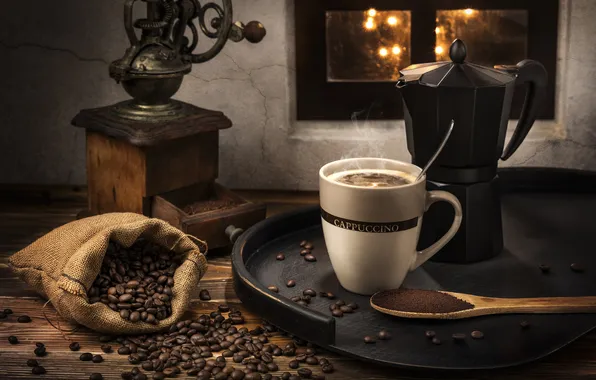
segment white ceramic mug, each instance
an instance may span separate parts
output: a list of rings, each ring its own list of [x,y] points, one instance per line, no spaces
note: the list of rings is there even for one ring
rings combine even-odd
[[[321,215],[325,241],[332,265],[340,283],[346,289],[355,293],[369,295],[381,290],[397,288],[402,284],[408,272],[412,271],[429,259],[451,240],[461,224],[462,214],[461,206],[456,197],[445,191],[426,191],[426,178],[397,187],[360,187],[334,181],[328,178],[333,174],[354,169],[386,170],[403,172],[413,179],[421,172],[420,168],[412,164],[393,160],[376,158],[356,158],[336,161],[327,164],[321,168],[319,174]],[[452,225],[445,235],[432,245],[422,251],[416,251],[423,215],[433,203],[438,201],[445,201],[451,204],[455,210],[455,215]]]

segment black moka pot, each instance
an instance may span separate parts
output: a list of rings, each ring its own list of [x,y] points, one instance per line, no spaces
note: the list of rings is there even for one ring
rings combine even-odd
[[[433,259],[437,261],[466,263],[492,258],[503,250],[503,243],[500,201],[497,167],[499,159],[506,160],[515,152],[529,132],[535,120],[543,99],[547,82],[547,73],[541,63],[531,60],[525,60],[514,66],[497,66],[493,69],[465,62],[467,46],[457,38],[452,44],[449,52],[451,61],[412,65],[400,71],[402,75],[396,84],[403,95],[408,148],[414,164],[423,167],[432,156],[453,119],[455,123],[452,135],[443,150],[427,173],[427,188],[446,190],[457,196],[462,205],[464,216],[462,224],[456,236]],[[425,215],[420,240],[421,248],[430,245],[446,232],[452,221],[453,211],[441,204],[436,204]],[[504,143],[513,95],[516,85],[526,84],[527,92],[519,121],[510,141],[503,152]]]

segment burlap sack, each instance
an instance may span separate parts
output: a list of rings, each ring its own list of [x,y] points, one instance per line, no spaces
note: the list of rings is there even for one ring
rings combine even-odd
[[[87,218],[69,223],[52,231],[12,256],[9,261],[10,268],[41,295],[49,299],[61,316],[70,321],[76,322],[97,331],[110,334],[141,334],[161,330],[180,320],[188,305],[207,267],[205,256],[207,245],[198,239],[191,238],[162,220],[148,218],[142,215],[130,213],[112,213]],[[110,240],[117,242],[126,247],[130,247],[140,237],[152,241],[183,256],[184,261],[177,269],[174,275],[173,297],[171,303],[172,315],[156,325],[140,322],[132,323],[121,318],[119,314],[102,303],[88,304],[87,292],[100,272],[101,265]]]

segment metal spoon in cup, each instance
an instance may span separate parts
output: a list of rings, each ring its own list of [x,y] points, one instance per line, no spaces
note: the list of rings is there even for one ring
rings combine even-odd
[[[454,126],[454,120],[451,120],[451,122],[448,130],[442,140],[437,150],[427,163],[421,172],[416,179],[415,183],[416,182],[422,178],[441,152],[446,144],[453,130]]]

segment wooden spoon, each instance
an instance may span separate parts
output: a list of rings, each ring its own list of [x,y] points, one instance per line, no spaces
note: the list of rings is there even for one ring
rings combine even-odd
[[[384,308],[374,303],[375,295],[371,297],[370,303],[373,308],[383,313],[404,318],[437,319],[460,319],[486,315],[520,313],[536,313],[540,314],[559,313],[596,313],[596,296],[576,297],[556,297],[534,298],[495,298],[443,291],[438,291],[453,296],[474,305],[474,308],[460,311],[441,313],[430,313],[408,312],[392,309]]]

